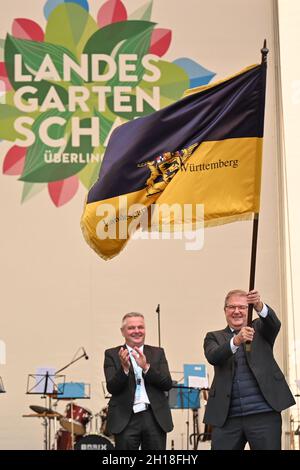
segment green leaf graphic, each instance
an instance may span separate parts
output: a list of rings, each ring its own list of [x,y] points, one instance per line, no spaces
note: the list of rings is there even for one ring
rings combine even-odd
[[[116,115],[124,119],[130,120],[139,117],[145,116],[150,114],[156,110],[146,102],[144,102],[144,104],[143,111],[139,112],[136,109],[136,96],[133,94],[130,95],[130,101],[125,105],[131,106],[132,110],[127,112],[117,111],[114,110],[114,99],[112,95],[108,96],[107,99],[107,105],[110,110]],[[149,89],[149,93],[150,95],[150,91]]]
[[[9,78],[12,78],[14,84],[16,83],[14,75],[14,58],[15,54],[21,54],[23,63],[30,75],[32,75],[31,70],[37,73],[46,55],[49,55],[60,77],[63,78],[63,56],[64,54],[68,56],[73,60],[78,63],[76,57],[67,49],[65,47],[59,46],[44,42],[38,42],[14,38],[8,34],[6,39],[5,48],[5,59],[6,65],[10,71]],[[77,74],[72,72],[71,79],[73,85],[81,85],[83,81]],[[35,86],[38,82],[34,82]],[[21,86],[24,86],[23,81]]]
[[[149,2],[140,7],[132,13],[130,14],[129,19],[132,20],[143,20],[150,21],[151,19],[152,10],[153,4],[153,0],[150,0]]]
[[[161,78],[155,82],[147,82],[142,80],[139,84],[139,87],[143,89],[150,96],[152,96],[153,87],[156,86],[160,88],[160,109],[171,104],[181,98],[182,98],[184,92],[189,86],[189,78],[186,72],[178,65],[159,60],[161,61],[155,62],[155,66],[159,68],[161,72]],[[114,110],[114,99],[112,95],[107,97],[107,103],[108,109],[116,115],[129,120],[139,117],[145,116],[150,114],[156,110],[145,101],[144,100],[143,111],[139,112],[136,111],[136,97],[134,91],[130,96],[130,102],[126,103],[126,105],[131,105],[132,111],[128,112],[120,112]]]
[[[120,55],[129,54],[137,54],[137,61],[133,63],[136,67],[134,72],[130,75],[136,75],[137,79],[133,82],[128,82],[124,81],[120,82],[119,77],[119,73],[116,73],[114,77],[106,84],[113,87],[120,84],[123,86],[137,86],[141,80],[143,76],[145,68],[142,65],[142,60],[144,55],[148,52],[150,45],[151,36],[153,29],[154,25],[150,25],[149,27],[140,33],[129,39],[123,42],[119,48],[116,55],[115,60],[118,65],[118,71],[119,69],[119,59]]]
[[[11,141],[13,141],[18,138],[19,135],[14,128],[14,123],[17,118],[23,115],[23,113],[14,107],[6,104],[0,104],[0,139]]]
[[[91,162],[86,165],[78,174],[79,179],[86,189],[89,190],[93,184],[97,181],[102,161],[101,159],[99,162]],[[100,148],[96,149],[95,148],[93,154],[99,153],[101,156]],[[103,149],[102,147],[102,151],[103,153]]]
[[[144,89],[152,89],[154,85],[160,87],[160,91],[161,97],[166,98],[172,102],[177,100],[181,98],[184,92],[189,86],[190,81],[188,76],[186,72],[179,66],[175,64],[166,62],[166,61],[159,60],[158,62],[155,62],[155,66],[160,69],[161,75],[159,79],[155,82],[149,82],[141,81],[139,86]]]
[[[109,133],[113,125],[113,122],[109,120],[102,114],[100,114],[95,108],[94,112],[95,116],[97,116],[100,120],[100,142],[103,146]]]
[[[93,54],[105,54],[110,55],[116,46],[122,41],[133,37],[141,33],[151,27],[155,27],[155,24],[147,21],[125,21],[123,22],[119,22],[108,25],[99,30],[91,36],[86,45],[83,52],[90,55]],[[105,69],[105,64],[101,63],[99,67],[99,73],[103,73]]]
[[[4,61],[4,49],[5,41],[4,39],[0,39],[0,61]]]
[[[51,126],[49,130],[49,136],[53,139],[58,139],[63,137],[64,135],[67,122],[71,115],[69,112],[60,113],[56,110],[49,110],[38,117],[32,126],[32,130],[36,136],[36,140],[32,146],[28,148],[24,169],[20,180],[28,182],[45,182],[54,181],[61,178],[52,179],[52,175],[51,168],[56,164],[55,168],[60,167],[59,163],[48,164],[45,160],[44,155],[46,151],[50,151],[54,153],[60,152],[58,147],[52,148],[42,142],[38,134],[40,126],[45,119],[54,116],[59,116],[66,119],[66,123],[65,126]]]
[[[53,86],[57,92],[63,104],[68,104],[68,94],[66,90],[62,87],[60,85],[43,80],[40,82],[15,82],[14,58],[15,54],[20,54],[15,44],[12,40],[12,37],[8,35],[5,42],[5,61],[7,72],[10,82],[15,90],[16,90],[26,85],[32,85],[37,90],[35,96],[38,100],[38,104],[41,105],[45,98],[51,86]],[[34,78],[23,63],[22,72],[26,74],[31,75],[32,79]]]
[[[91,154],[93,150],[90,136],[81,136],[80,143],[80,147],[73,147],[71,141],[71,137],[62,152],[61,152],[56,148],[54,149],[44,145],[38,137],[35,143],[29,150],[27,154],[25,166],[21,179],[22,181],[35,182],[48,182],[62,180],[76,174],[86,166],[86,154]],[[55,153],[76,154],[82,154],[83,162],[65,162],[61,161],[57,163],[45,163],[44,154],[47,149]],[[51,137],[54,138],[58,138],[63,136],[65,128],[58,126],[58,130],[53,126]],[[90,118],[80,120],[80,128],[90,127],[91,123]],[[71,114],[69,113],[60,113],[61,117],[69,118]],[[42,120],[46,118],[45,113],[37,120]],[[29,160],[27,164],[27,159]]]
[[[98,30],[98,26],[96,22],[86,10],[75,4],[70,3],[58,5],[52,12],[48,19],[45,35],[45,41],[58,45],[62,45],[79,58],[86,43],[91,36]]]
[[[33,197],[38,194],[48,186],[44,183],[36,184],[38,183],[29,183],[25,182],[23,186],[22,194],[21,199],[21,203],[27,202],[29,200]]]

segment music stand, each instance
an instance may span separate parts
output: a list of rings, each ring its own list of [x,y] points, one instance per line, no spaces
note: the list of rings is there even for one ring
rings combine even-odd
[[[198,415],[198,410],[200,407],[200,388],[190,387],[181,384],[177,384],[173,382],[173,386],[169,393],[169,405],[171,409],[187,409],[187,419],[186,423],[187,429],[187,450],[189,450],[189,441],[190,437],[189,432],[189,410],[192,409],[193,411],[193,419],[194,431],[191,436],[194,436],[194,451],[196,444],[196,433]],[[197,414],[196,416],[195,410]]]
[[[6,393],[5,388],[4,390],[4,385],[2,379],[2,377],[0,377],[0,393]]]
[[[61,379],[65,384],[65,375],[59,375],[62,371],[66,369],[70,366],[84,357],[88,360],[88,357],[83,347],[82,350],[82,354],[78,357],[72,360],[67,364],[58,370],[54,373],[49,373],[48,369],[45,374],[29,374],[27,384],[27,394],[41,394],[41,388],[43,388],[43,395],[49,398],[49,408],[51,411],[51,398],[54,397],[57,399],[63,394],[63,387],[60,391],[56,382]],[[47,429],[48,425],[46,413],[45,412],[45,416],[41,415],[39,416],[44,417],[45,435],[45,450],[50,449],[51,437],[51,429],[49,424],[49,442],[48,437]],[[33,377],[36,382],[33,386],[29,385],[30,381]],[[74,449],[73,434],[72,436],[72,449]],[[90,399],[90,396],[85,397]]]
[[[41,398],[45,398],[46,402],[46,408],[51,409],[51,398],[59,393],[57,381],[60,380],[65,380],[65,375],[48,374],[50,373],[47,369],[44,374],[28,374],[26,394],[31,395],[41,395]],[[44,434],[44,450],[50,450],[51,442],[51,435],[50,416],[42,416],[43,418],[43,424],[45,429]],[[48,399],[48,405],[47,402],[47,397]]]

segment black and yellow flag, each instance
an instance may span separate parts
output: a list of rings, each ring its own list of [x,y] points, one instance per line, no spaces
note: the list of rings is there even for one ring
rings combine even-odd
[[[251,66],[227,79],[205,86],[188,90],[183,99],[146,117],[136,119],[118,127],[111,135],[101,168],[99,178],[89,192],[81,221],[84,238],[103,259],[110,259],[119,253],[132,233],[147,219],[146,227],[150,225],[149,208],[167,205],[164,207],[204,204],[204,225],[215,225],[248,218],[259,211],[265,96],[266,64]],[[170,224],[180,225],[177,211],[172,212]],[[196,222],[196,212],[192,211],[190,216],[191,222]]]

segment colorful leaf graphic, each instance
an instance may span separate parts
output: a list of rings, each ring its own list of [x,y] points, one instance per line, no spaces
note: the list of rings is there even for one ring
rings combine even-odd
[[[0,39],[0,61],[3,61],[4,59],[4,49],[5,41],[4,39]]]
[[[44,33],[42,29],[36,22],[29,19],[23,18],[18,18],[13,21],[12,28],[12,34],[15,38],[24,39],[30,39],[35,41],[40,42],[44,41]]]
[[[99,118],[100,122],[100,142],[103,146],[109,133],[113,125],[113,122],[109,120],[102,114],[101,114],[96,110],[94,110],[94,112],[95,116]]]
[[[0,79],[0,104],[2,103],[6,103],[6,89],[5,82]]]
[[[125,7],[121,0],[107,0],[101,7],[98,12],[97,17],[97,22],[100,28],[108,25],[113,23],[125,21],[127,20],[127,12]]]
[[[130,81],[122,81],[122,86],[137,86],[143,76],[145,70],[142,64],[142,60],[144,55],[148,52],[150,43],[151,36],[153,29],[153,25],[149,24],[151,25],[146,29],[140,33],[124,41],[118,49],[116,55],[115,60],[118,65],[118,71],[120,67],[119,64],[119,56],[127,54],[135,54],[137,58],[136,62],[134,62],[136,69],[131,75],[135,75],[137,78],[134,82]],[[119,73],[116,73],[114,77],[107,84],[112,87],[116,86],[120,84],[119,77]]]
[[[155,28],[152,34],[150,46],[149,53],[162,57],[168,50],[171,42],[172,37],[172,33],[171,30],[163,28]]]
[[[160,79],[156,82],[148,83],[150,82],[140,81],[139,86],[146,92],[148,91],[150,97],[152,94],[152,87],[156,86],[160,88],[160,108],[168,105],[181,98],[184,92],[189,86],[189,78],[186,72],[181,67],[161,60],[155,63],[155,66],[159,68],[161,75]],[[114,111],[114,105],[113,96],[107,96],[107,107],[118,116],[130,120],[136,117],[140,117],[148,115],[155,110],[146,102],[144,102],[144,108],[142,112],[137,112],[136,107],[136,96],[133,94],[130,95],[130,102],[125,104],[131,105],[132,111],[126,112],[122,112]]]
[[[57,173],[63,164],[55,163],[51,164],[46,162],[44,152],[49,151],[56,154],[60,149],[50,147],[41,141],[38,133],[41,123],[47,118],[57,116],[65,118],[67,122],[71,115],[70,112],[60,113],[56,110],[49,110],[38,117],[32,126],[32,130],[36,136],[36,139],[33,145],[28,148],[24,169],[20,180],[30,182],[46,182],[58,180]],[[51,126],[49,130],[49,136],[53,139],[58,139],[63,137],[67,123],[65,126]],[[54,167],[56,171],[52,171]]]
[[[73,147],[72,142],[70,137],[66,146],[63,150],[56,148],[49,148],[36,136],[36,142],[28,149],[25,166],[23,173],[19,180],[31,182],[51,182],[61,180],[77,174],[81,169],[85,167],[88,162],[88,156],[92,153],[93,149],[90,136],[81,136],[80,143],[80,147]],[[50,134],[52,138],[57,139],[63,136],[66,127],[58,126],[52,126]],[[40,116],[34,124],[32,130],[36,133],[41,122],[48,116],[54,115],[52,110]],[[44,155],[46,151],[60,154],[59,161],[47,162]],[[91,127],[91,121],[89,117],[80,121],[80,128]],[[72,113],[58,113],[54,110],[55,115],[59,115],[68,119]]]
[[[89,5],[88,0],[64,0],[66,4],[67,3],[73,3],[77,4],[82,8],[87,10],[88,12],[89,10]]]
[[[7,91],[12,89],[11,83],[10,82],[8,78],[6,67],[4,62],[0,62],[0,80],[2,80],[4,82],[5,86],[5,90]]]
[[[80,181],[88,191],[91,187],[97,180],[102,161],[101,160],[98,162],[91,162],[78,173],[78,177]]]
[[[89,11],[89,5],[87,0],[47,0],[47,1],[44,7],[44,15],[47,20],[49,16],[56,7],[61,4],[66,3],[71,3],[79,5],[82,8],[88,11]]]
[[[22,112],[13,106],[6,104],[0,104],[0,138],[4,140],[15,141],[19,136],[14,127],[14,123],[17,118],[23,115]]]
[[[29,183],[25,182],[23,185],[23,187],[21,199],[21,203],[27,202],[30,199],[41,192],[46,186],[46,184],[42,183]]]
[[[106,26],[94,33],[88,41],[84,49],[83,53],[88,54],[105,54],[110,55],[116,46],[122,41],[138,35],[151,27],[155,27],[155,23],[144,21],[127,21],[125,22],[119,22]],[[100,63],[99,68],[99,73],[103,73],[105,68],[105,63]]]
[[[72,176],[72,177],[59,181],[52,182],[48,184],[48,189],[51,199],[56,206],[59,207],[65,204],[71,200],[77,192],[79,185],[78,176]]]
[[[12,36],[8,35],[4,43],[0,38],[0,84],[6,87],[5,104],[0,104],[0,138],[13,141],[19,136],[14,128],[15,119],[25,114],[18,110],[14,102],[14,91],[25,85],[22,80],[15,82],[15,54],[22,55],[22,73],[29,75],[31,79],[26,85],[32,85],[36,90],[35,96],[40,107],[51,87],[54,87],[66,110],[62,112],[56,109],[52,109],[41,114],[39,109],[26,115],[35,119],[32,129],[36,137],[34,144],[28,148],[19,147],[15,145],[7,152],[3,164],[3,172],[8,175],[22,173],[20,180],[24,182],[21,202],[27,201],[47,186],[52,201],[58,208],[72,199],[79,187],[79,180],[88,189],[96,181],[102,161],[90,162],[90,154],[102,156],[109,134],[121,119],[131,119],[151,113],[153,109],[145,100],[143,112],[136,112],[137,85],[151,97],[153,93],[153,87],[160,87],[160,107],[166,106],[181,98],[186,87],[200,85],[199,80],[209,81],[214,74],[191,60],[183,58],[171,63],[160,60],[154,64],[160,70],[160,77],[155,83],[143,81],[144,70],[142,59],[148,53],[161,57],[168,51],[171,42],[172,34],[170,30],[163,28],[155,28],[155,23],[150,21],[154,0],[149,0],[128,17],[124,0],[106,0],[98,11],[97,23],[89,13],[89,5],[87,0],[47,0],[44,9],[45,16],[48,20],[45,33],[35,21],[24,18],[15,19],[12,26]],[[63,80],[63,59],[65,54],[75,62],[80,64],[82,54],[89,54],[89,70],[91,70],[91,54],[102,54],[111,56],[120,68],[121,56],[132,54],[137,58],[131,61],[135,66],[135,71],[127,71],[127,77],[118,70],[105,84],[112,87],[111,96],[106,96],[106,108],[104,112],[98,112],[96,108],[100,98],[94,93],[91,72],[87,83],[73,71],[70,82]],[[93,149],[90,136],[80,136],[80,147],[72,147],[72,116],[80,118],[80,128],[91,127],[91,116],[97,116],[100,121],[100,146]],[[48,131],[50,139],[58,139],[64,136],[68,138],[65,148],[50,147],[42,141],[39,132],[40,126],[47,119],[56,116],[66,118],[65,126],[52,125]],[[89,112],[78,107],[74,113],[68,111],[68,89],[70,85],[84,85],[90,95],[87,101]],[[115,112],[114,93],[113,87],[121,85],[131,87],[130,102],[133,112],[121,113]],[[35,81],[35,76],[46,58],[50,58],[56,72],[56,77]],[[107,69],[107,63],[103,59],[99,64],[99,74],[103,74]],[[31,97],[28,93],[22,98],[25,102]],[[135,76],[134,82],[130,80],[130,74]],[[47,159],[44,155],[51,155],[52,159]]]
[[[58,45],[62,45],[79,58],[85,45],[88,40],[98,29],[97,23],[95,21],[87,11],[75,4],[70,3],[68,4],[61,4],[53,11],[46,26],[45,39],[47,42]]]
[[[15,146],[11,147],[7,153],[4,159],[3,164],[3,174],[10,175],[19,175],[22,173],[24,166],[27,148],[21,147],[15,145]]]
[[[133,20],[141,20],[150,21],[151,19],[153,3],[153,0],[150,0],[150,1],[139,8],[129,15],[128,19]]]
[[[178,65],[161,60],[160,60],[154,64],[160,71],[160,78],[156,82],[152,82],[150,86],[159,86],[161,96],[169,99],[173,102],[181,98],[184,92],[189,86],[189,77],[187,73]],[[140,84],[141,88],[148,89],[149,87],[149,82],[142,81]]]
[[[107,97],[107,107],[118,116],[124,119],[129,120],[133,119],[137,117],[140,117],[148,115],[155,111],[155,109],[148,104],[150,103],[144,102],[144,104],[143,111],[137,111],[136,101],[136,97],[135,94],[129,94],[131,95],[127,95],[130,99],[126,104],[126,105],[131,107],[132,111],[115,111],[114,108],[114,98],[112,95]],[[149,95],[151,95],[151,90],[149,90]]]
[[[216,74],[213,72],[205,68],[191,59],[187,58],[179,58],[172,63],[176,64],[186,71],[190,78],[190,83],[189,88],[197,87],[208,84]]]
[[[9,49],[11,43],[11,49],[22,55],[24,65],[29,67],[33,71],[37,72],[47,55],[50,57],[60,77],[63,77],[63,55],[66,54],[76,62],[77,60],[75,56],[70,51],[64,47],[44,42],[38,42],[27,40],[18,39],[8,35],[6,41],[5,49]],[[82,79],[75,73],[72,74],[72,82],[74,85],[78,85],[82,84]],[[6,64],[12,63],[12,58],[5,53]]]

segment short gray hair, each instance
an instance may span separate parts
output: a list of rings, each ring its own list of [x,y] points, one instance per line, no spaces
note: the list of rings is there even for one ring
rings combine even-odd
[[[137,317],[142,317],[140,318],[144,319],[144,316],[140,313],[135,312],[132,312],[125,314],[122,319],[122,322],[121,329],[123,328],[126,322],[127,317],[128,318]]]
[[[226,306],[228,301],[233,295],[246,296],[249,294],[245,291],[240,289],[236,289],[228,292],[225,298],[224,305],[224,310]]]

